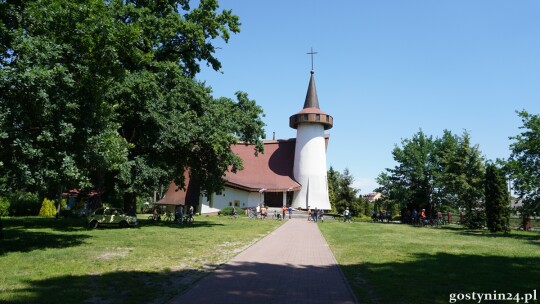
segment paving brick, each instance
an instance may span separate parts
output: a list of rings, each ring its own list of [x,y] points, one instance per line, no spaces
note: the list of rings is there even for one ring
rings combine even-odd
[[[170,304],[185,303],[195,303],[199,304],[212,303],[250,304],[273,303],[337,303],[350,304],[357,303],[356,299],[343,277],[334,257],[316,224],[305,219],[297,219],[293,218],[261,240],[238,255],[229,262],[205,278],[184,294],[173,299]]]

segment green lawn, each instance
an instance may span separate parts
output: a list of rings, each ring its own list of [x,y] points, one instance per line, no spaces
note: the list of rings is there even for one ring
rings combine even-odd
[[[169,223],[155,223],[141,218],[140,227],[127,229],[109,228],[90,230],[86,229],[82,220],[42,218],[35,217],[19,218],[3,218],[5,240],[0,241],[0,303],[163,303],[187,288],[217,266],[227,261],[246,247],[275,229],[281,222],[268,220],[264,221],[242,218],[235,220],[224,217],[210,217],[198,216],[194,224],[181,226]]]
[[[361,303],[449,303],[450,294],[479,292],[484,293],[502,292],[507,293],[529,293],[536,289],[540,297],[540,233],[534,232],[512,231],[511,235],[493,234],[486,231],[475,231],[465,230],[456,226],[448,226],[441,228],[414,227],[407,225],[357,222],[349,224],[327,221],[319,225],[334,254],[353,290]]]
[[[139,228],[123,229],[115,228],[91,230],[85,229],[83,221],[32,217],[26,218],[2,218],[6,240],[0,241],[0,303],[163,303],[182,292],[217,266],[229,260],[239,252],[280,225],[281,221],[240,219],[234,220],[227,217],[202,217],[192,225],[180,226],[164,222],[155,223],[141,218]],[[540,234],[536,232],[513,232],[507,236],[500,234],[493,235],[485,231],[471,231],[452,226],[441,228],[422,228],[393,224],[326,221],[319,225],[352,287],[361,303],[449,303],[450,293],[483,292],[531,292],[535,288],[540,293]]]

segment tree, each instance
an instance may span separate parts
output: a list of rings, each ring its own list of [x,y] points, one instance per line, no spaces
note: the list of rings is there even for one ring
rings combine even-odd
[[[359,205],[357,198],[357,194],[359,190],[352,187],[354,181],[354,177],[350,173],[349,169],[345,167],[343,173],[339,174],[338,183],[338,190],[336,194],[336,211],[339,213],[343,213],[347,207],[348,207],[353,214],[359,214],[360,210]]]
[[[461,137],[454,135],[449,131],[445,130],[442,138],[436,141],[437,159],[438,166],[440,169],[436,175],[438,195],[442,202],[455,207],[466,207],[467,213],[471,213],[473,209],[480,207],[478,203],[483,197],[484,166],[482,157],[478,145],[471,146],[469,133],[466,130]]]
[[[336,171],[331,165],[327,173],[329,199],[333,210],[336,210],[337,197],[337,193],[339,190],[339,186],[340,172]]]
[[[469,211],[475,208],[482,197],[483,161],[478,146],[471,146],[469,133],[465,132],[462,137],[454,135],[449,131],[445,130],[442,138],[434,139],[420,131],[411,138],[402,140],[402,147],[395,147],[392,152],[394,159],[399,165],[391,169],[387,169],[378,176],[377,181],[381,186],[380,191],[390,205],[397,204],[400,208],[417,209],[428,209],[432,214],[436,210],[440,210],[446,206],[458,207],[466,206]]]
[[[212,98],[210,89],[195,79],[200,64],[205,62],[217,71],[222,66],[214,55],[216,48],[213,43],[218,37],[227,43],[231,33],[239,32],[240,20],[228,10],[217,13],[217,0],[202,0],[193,10],[187,0],[167,1],[100,1],[78,2],[63,0],[50,1],[0,3],[0,113],[8,113],[0,119],[0,154],[10,187],[38,191],[44,196],[59,198],[66,187],[91,188],[110,193],[115,191],[123,197],[126,211],[134,212],[137,195],[144,194],[174,179],[182,186],[183,171],[189,168],[192,175],[199,180],[205,192],[214,192],[222,188],[224,171],[242,169],[241,160],[230,151],[230,146],[240,141],[256,145],[256,153],[262,151],[263,123],[261,119],[262,109],[244,93],[238,91],[235,102],[228,98]]]
[[[396,146],[392,152],[394,159],[398,164],[395,168],[391,169],[387,168],[386,171],[380,174],[377,180],[383,189],[383,193],[390,201],[394,202],[403,207],[418,209],[424,208],[429,209],[431,205],[431,198],[434,188],[434,144],[431,136],[426,136],[421,130],[411,138],[402,140],[402,148]]]
[[[509,175],[512,182],[514,192],[523,203],[523,205],[519,210],[524,220],[534,214],[540,214],[540,179],[538,178],[540,175],[540,116],[531,114],[525,111],[516,112],[521,117],[523,125],[519,128],[524,131],[510,139],[515,141],[510,145],[511,154],[505,165],[505,170]]]
[[[509,221],[510,214],[509,205],[509,194],[506,185],[506,179],[502,170],[498,168],[493,164],[488,164],[486,168],[485,189],[485,204],[487,223],[488,229],[492,232],[510,232]]]

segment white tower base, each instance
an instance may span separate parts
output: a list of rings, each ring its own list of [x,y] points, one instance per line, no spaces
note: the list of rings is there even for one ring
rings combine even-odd
[[[326,144],[324,134],[324,127],[320,124],[307,123],[298,125],[295,152],[294,170],[293,173],[296,181],[302,185],[301,190],[294,193],[292,205],[293,208],[316,208],[330,211],[331,207],[329,200],[327,181],[326,160]]]

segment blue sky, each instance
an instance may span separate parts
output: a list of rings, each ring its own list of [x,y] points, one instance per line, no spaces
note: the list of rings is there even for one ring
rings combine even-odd
[[[330,135],[327,164],[341,172],[347,167],[355,178],[355,186],[364,194],[370,192],[377,186],[375,180],[381,172],[396,165],[391,154],[393,148],[422,129],[427,134],[438,138],[446,128],[459,135],[468,129],[473,144],[477,144],[487,159],[505,158],[509,156],[510,136],[516,136],[522,123],[515,111],[524,109],[533,114],[540,114],[540,0],[501,1],[493,0],[403,1],[399,0],[345,1],[291,0],[257,1],[220,1],[221,8],[232,9],[242,22],[241,33],[232,36],[228,44],[220,42],[216,55],[223,65],[221,72],[205,69],[197,77],[213,88],[215,96],[233,97],[236,91],[243,91],[264,108],[267,138],[271,139],[273,131],[279,139],[294,138],[297,131],[288,127],[288,117],[302,109],[305,98],[311,69],[310,48],[319,53],[314,58],[315,79],[321,109],[334,117],[334,127],[328,131]]]

